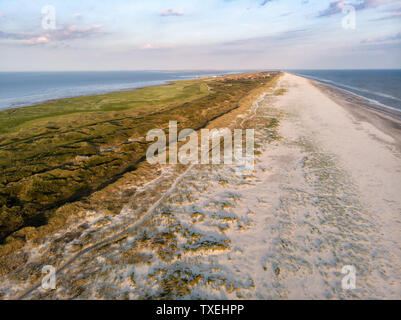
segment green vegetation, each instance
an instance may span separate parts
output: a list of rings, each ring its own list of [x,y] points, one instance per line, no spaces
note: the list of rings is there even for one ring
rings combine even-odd
[[[169,85],[101,95],[63,99],[34,106],[7,110],[0,113],[0,241],[8,243],[13,238],[5,239],[22,228],[46,225],[54,215],[55,210],[63,204],[79,200],[117,180],[125,172],[133,170],[144,158],[148,144],[144,139],[148,130],[155,128],[167,129],[169,120],[178,121],[179,129],[185,128],[200,129],[210,121],[238,107],[240,101],[252,90],[263,86],[261,79],[271,80],[276,74],[267,75],[262,73],[251,76],[218,78],[176,82]]]
[[[104,117],[104,112],[135,110],[138,112],[144,112],[155,111],[154,107],[159,107],[164,105],[181,103],[193,99],[199,98],[209,94],[206,84],[199,80],[195,81],[181,81],[169,85],[154,87],[150,87],[137,90],[116,92],[107,94],[61,99],[56,101],[52,101],[34,106],[11,109],[0,112],[0,134],[18,132],[25,129],[31,129],[32,126],[39,127],[45,122],[49,123],[42,129],[54,130],[61,129],[56,123],[63,116],[80,114],[74,119],[80,122],[82,113],[89,113],[92,115],[84,117],[88,120],[108,120],[108,116]],[[72,121],[75,117],[70,117]],[[39,122],[42,119],[46,121]],[[52,125],[52,121],[56,122]]]

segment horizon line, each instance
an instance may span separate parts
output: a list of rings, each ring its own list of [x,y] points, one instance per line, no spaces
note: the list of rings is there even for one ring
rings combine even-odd
[[[84,70],[86,69],[78,70],[0,70],[0,73],[17,72],[49,72],[47,73],[56,72],[142,72],[204,72],[230,72],[235,71],[242,72],[252,72],[275,71],[283,71],[310,70],[320,70],[324,71],[335,70],[339,71],[344,70],[356,71],[369,70],[401,70],[401,66],[397,68],[271,68],[249,69],[126,69],[104,70]]]

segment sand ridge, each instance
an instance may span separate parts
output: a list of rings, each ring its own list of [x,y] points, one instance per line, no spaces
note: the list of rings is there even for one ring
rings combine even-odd
[[[193,166],[173,189],[166,187],[168,194],[142,225],[123,238],[81,256],[58,276],[58,289],[48,292],[41,289],[29,293],[28,298],[45,298],[187,299],[349,299],[376,298],[399,299],[401,292],[401,201],[401,161],[392,147],[393,139],[373,126],[357,119],[339,104],[304,78],[285,73],[280,79],[276,89],[283,90],[280,96],[268,91],[251,109],[252,120],[244,124],[256,128],[257,159],[254,172],[239,174],[235,166],[223,165]],[[142,205],[133,201],[121,214],[121,222],[92,234],[84,232],[82,239],[90,235],[95,239],[117,232],[124,221],[135,215]],[[346,265],[353,265],[357,269],[355,290],[343,290],[341,268]],[[4,282],[5,296],[14,295],[18,289],[17,280],[10,275]],[[146,186],[146,191],[151,197],[160,183],[160,179]],[[274,117],[280,121],[278,131],[268,125]],[[166,175],[179,175],[181,171],[166,167]],[[65,254],[71,254],[78,242],[67,245]]]

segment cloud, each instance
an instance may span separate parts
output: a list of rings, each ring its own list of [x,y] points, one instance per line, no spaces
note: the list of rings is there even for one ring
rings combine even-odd
[[[394,35],[380,37],[370,38],[366,39],[361,41],[362,44],[375,44],[392,43],[396,43],[401,41],[401,32],[398,33]]]
[[[95,25],[88,27],[79,27],[75,25],[71,25],[61,29],[57,29],[53,31],[47,33],[38,37],[34,37],[31,39],[29,39],[25,42],[29,44],[34,44],[52,42],[71,40],[87,38],[105,34],[105,32],[101,30],[103,26],[101,25]],[[46,37],[47,41],[44,39]]]
[[[296,29],[292,30],[289,30],[266,36],[250,38],[245,39],[226,42],[223,43],[214,47],[214,53],[225,55],[224,54],[242,53],[246,52],[263,53],[268,52],[274,50],[283,50],[283,48],[288,47],[299,44],[305,44],[306,39],[310,39],[313,34],[312,30],[308,29]]]
[[[342,12],[342,10],[344,6],[344,2],[342,1],[336,1],[330,3],[328,8],[322,11],[320,11],[318,16],[320,17],[329,16]]]
[[[102,29],[103,25],[95,25],[87,27],[79,27],[75,25],[70,25],[62,28],[46,32],[42,34],[22,33],[8,33],[0,31],[0,39],[22,40],[22,43],[30,45],[44,44],[48,43],[79,39],[89,38],[97,36],[106,34]]]
[[[394,12],[385,16],[378,18],[372,20],[375,21],[387,20],[401,18],[401,11],[397,12]]]
[[[33,45],[37,44],[41,44],[48,43],[51,41],[50,37],[46,36],[38,36],[40,37],[36,37],[29,39],[25,40],[25,43]]]
[[[21,33],[12,33],[4,32],[0,30],[0,39],[7,39],[18,40],[22,40],[27,39],[32,36],[31,34]]]
[[[341,0],[337,0],[330,3],[328,8],[319,12],[318,17],[324,17],[334,15],[342,12],[344,6],[349,5],[353,6],[356,10],[360,10],[377,7],[389,1],[385,0],[365,0],[354,2],[350,2]]]
[[[396,11],[400,11],[401,9],[401,2],[399,1],[397,1],[397,2],[389,4],[389,5],[385,11],[390,12]]]
[[[5,17],[5,14],[4,13],[0,11],[0,18]]]
[[[264,6],[268,3],[274,1],[272,0],[264,0],[260,5],[260,6]]]
[[[290,47],[295,44],[304,45],[306,40],[310,39],[313,34],[313,29],[294,29],[266,36],[247,38],[239,40],[227,41],[206,46],[200,45],[186,45],[160,44],[147,43],[137,48],[137,51],[160,52],[168,52],[169,50],[180,49],[173,52],[194,52],[197,50],[218,56],[230,55],[231,56],[238,56],[244,54],[262,54],[276,50],[282,50],[283,48]]]
[[[170,45],[156,45],[148,43],[139,47],[140,50],[152,50],[169,49],[173,47]]]
[[[295,14],[297,12],[293,11],[288,11],[283,13],[279,16],[282,17],[283,17]]]
[[[366,1],[361,1],[359,5],[357,5],[357,9],[361,9],[374,8],[384,4],[388,3],[388,0],[364,0]]]
[[[164,10],[159,14],[164,17],[169,16],[183,16],[184,14],[184,13],[183,9],[177,10],[169,9],[165,9],[167,10]]]
[[[82,14],[80,13],[75,13],[74,16],[74,18],[79,19],[83,18],[82,17]]]

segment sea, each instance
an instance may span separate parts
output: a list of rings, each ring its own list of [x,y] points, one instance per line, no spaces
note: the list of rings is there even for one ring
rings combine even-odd
[[[231,74],[238,73],[241,71],[229,70],[227,71],[122,71],[60,72],[0,72],[0,110],[24,106],[33,105],[50,100],[56,99],[105,93],[165,84],[172,81],[193,79],[203,77],[211,77],[226,74]]]
[[[312,79],[338,88],[342,90],[362,97],[368,100],[372,103],[384,107],[401,111],[401,69],[395,70],[287,70],[288,72]]]
[[[164,84],[171,81],[209,77],[244,72],[253,70],[228,70],[224,71],[120,71],[64,72],[0,72],[0,110],[37,104],[46,101],[55,99],[111,92]],[[284,70],[299,75],[342,89],[367,99],[372,103],[391,109],[401,110],[401,70]]]

